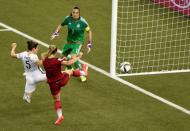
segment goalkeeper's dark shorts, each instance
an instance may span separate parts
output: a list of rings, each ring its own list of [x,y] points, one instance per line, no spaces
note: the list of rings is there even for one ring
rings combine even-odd
[[[65,57],[66,56],[69,54],[73,54],[77,55],[79,53],[81,46],[81,44],[66,44],[63,46],[62,53]]]

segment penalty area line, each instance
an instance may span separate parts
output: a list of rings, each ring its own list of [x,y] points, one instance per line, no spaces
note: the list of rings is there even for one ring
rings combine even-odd
[[[11,31],[10,29],[0,29],[0,32]]]
[[[140,87],[133,84],[120,78],[116,76],[113,76],[109,73],[93,65],[88,63],[89,66],[89,67],[98,72],[105,75],[110,78],[111,78],[128,86],[129,87],[138,91],[153,98],[174,108],[189,115],[190,115],[190,111],[187,109],[167,100],[159,96],[152,93],[141,88]],[[42,45],[46,47],[50,47],[49,46],[48,44],[41,41],[22,32],[16,29],[5,24],[0,22],[0,26],[1,26],[12,31],[17,34],[22,36],[26,38],[37,42]],[[80,60],[82,64],[86,63],[88,62],[86,62],[82,60]],[[61,53],[60,51],[59,49],[59,53]]]

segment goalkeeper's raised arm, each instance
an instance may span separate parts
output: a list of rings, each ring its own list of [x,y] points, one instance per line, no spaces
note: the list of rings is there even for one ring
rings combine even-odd
[[[51,40],[52,40],[57,36],[59,36],[59,32],[62,26],[60,25],[59,25],[51,36]]]
[[[91,32],[89,25],[86,29],[86,30],[88,34],[88,38],[87,49],[88,49],[87,52],[88,54],[91,50],[92,46],[92,30]]]

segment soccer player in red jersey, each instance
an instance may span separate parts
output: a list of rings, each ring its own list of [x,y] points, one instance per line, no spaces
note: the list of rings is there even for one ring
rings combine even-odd
[[[82,71],[78,69],[79,70],[73,70],[61,71],[61,66],[64,65],[71,65],[82,57],[83,53],[81,52],[75,57],[71,59],[68,62],[64,57],[63,59],[59,58],[56,57],[57,49],[58,48],[54,45],[50,45],[48,50],[47,52],[42,54],[42,59],[44,68],[46,72],[47,80],[48,83],[54,100],[54,106],[58,117],[56,121],[55,120],[55,125],[60,125],[64,117],[62,113],[62,107],[60,97],[61,91],[61,87],[65,86],[68,82],[70,78],[70,75],[77,76],[75,77],[83,76],[87,76],[88,65],[86,64],[83,65]]]

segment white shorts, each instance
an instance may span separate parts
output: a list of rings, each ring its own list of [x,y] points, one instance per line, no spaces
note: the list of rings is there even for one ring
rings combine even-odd
[[[25,93],[31,93],[35,91],[36,87],[36,83],[39,82],[47,80],[46,74],[43,74],[41,71],[37,70],[36,71],[30,72],[26,72],[26,82],[25,89]]]

